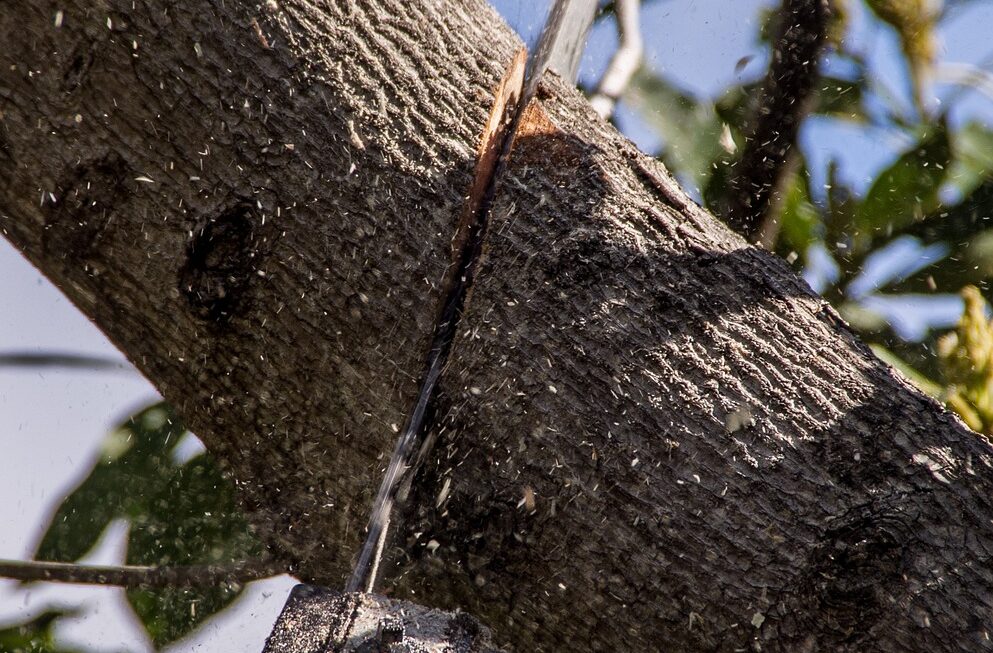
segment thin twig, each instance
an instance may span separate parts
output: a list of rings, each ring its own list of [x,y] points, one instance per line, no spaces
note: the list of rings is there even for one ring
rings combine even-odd
[[[271,47],[261,28],[261,27],[257,19],[253,17],[251,21],[252,26],[255,32],[257,38],[262,46],[267,50],[271,49]]]
[[[778,191],[788,168],[787,164],[790,152],[795,144],[800,125],[810,109],[810,104],[816,85],[819,58],[824,44],[830,17],[829,0],[783,0],[782,26],[776,39],[770,65],[763,83],[759,105],[754,115],[753,126],[731,182],[725,216],[729,225],[750,240],[759,235],[769,212],[773,194]]]
[[[40,561],[0,560],[0,577],[32,582],[51,582],[93,584],[132,588],[216,586],[234,583],[240,584],[284,573],[286,569],[272,562],[252,561],[227,564],[178,566],[102,566]]]
[[[134,368],[125,360],[63,352],[34,353],[30,352],[5,352],[0,354],[0,368],[5,367],[58,367],[94,371],[111,371],[134,372]]]
[[[592,106],[602,117],[607,118],[613,113],[616,103],[625,91],[632,77],[640,64],[643,52],[643,43],[639,27],[640,0],[616,0],[616,18],[619,40],[619,45],[590,100]]]

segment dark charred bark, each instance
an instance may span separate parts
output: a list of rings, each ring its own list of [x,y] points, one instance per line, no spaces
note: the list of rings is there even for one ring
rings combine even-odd
[[[746,244],[689,200],[663,170],[598,119],[576,92],[550,78],[524,126],[497,194],[476,276],[432,411],[435,448],[412,486],[383,587],[422,603],[467,609],[493,628],[497,642],[513,650],[799,650],[970,651],[989,647],[993,577],[993,452],[987,443],[880,363],[784,263]],[[105,331],[170,400],[236,479],[261,536],[306,579],[334,586],[344,581],[384,463],[416,388],[453,256],[452,243],[495,87],[516,46],[508,29],[483,1],[267,2],[257,11],[234,2],[50,2],[34,0],[20,11],[0,13],[0,229]]]

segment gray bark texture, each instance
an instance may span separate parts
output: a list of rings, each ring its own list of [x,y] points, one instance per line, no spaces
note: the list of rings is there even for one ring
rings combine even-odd
[[[497,193],[475,278],[432,412],[430,436],[435,442],[396,519],[380,589],[433,607],[466,609],[492,628],[497,644],[514,651],[973,651],[989,648],[993,618],[993,459],[991,446],[884,366],[781,260],[749,246],[685,197],[665,171],[600,120],[577,92],[549,76],[524,123]],[[383,467],[412,401],[451,270],[459,220],[494,91],[518,44],[509,29],[483,0],[272,1],[257,5],[203,0],[26,0],[0,17],[0,230],[151,378],[233,476],[260,535],[305,580],[339,587],[349,571]]]

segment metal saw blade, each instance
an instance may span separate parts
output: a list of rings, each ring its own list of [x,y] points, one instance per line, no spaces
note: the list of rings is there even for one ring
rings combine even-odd
[[[545,71],[550,69],[571,82],[576,81],[580,61],[598,5],[598,0],[554,0],[538,41],[529,58],[522,97],[522,105],[526,106],[536,91],[539,82]]]

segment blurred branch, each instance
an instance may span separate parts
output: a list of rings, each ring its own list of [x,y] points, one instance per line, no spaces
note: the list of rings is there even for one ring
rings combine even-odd
[[[828,0],[784,0],[779,34],[775,41],[771,62],[762,86],[760,101],[754,116],[752,129],[731,182],[725,215],[729,225],[750,240],[761,234],[763,222],[769,217],[772,196],[779,188],[785,175],[789,154],[795,143],[801,122],[809,111],[816,85],[818,61],[826,37],[831,13]]]
[[[993,98],[993,73],[978,66],[966,63],[938,63],[933,70],[934,81],[977,90],[983,93],[989,98]]]
[[[643,43],[640,32],[639,20],[641,0],[616,0],[615,6],[619,45],[590,100],[593,107],[602,117],[607,118],[612,114],[617,101],[624,92],[641,61],[643,50]]]
[[[866,5],[879,18],[895,30],[909,71],[914,103],[921,119],[929,119],[931,113],[928,109],[928,88],[932,80],[933,69],[939,47],[937,35],[937,22],[941,16],[942,3],[931,0],[867,0]]]
[[[286,572],[286,568],[270,561],[251,561],[228,564],[177,566],[101,566],[56,562],[34,561],[0,560],[0,577],[32,582],[38,581],[105,585],[130,588],[215,586],[232,583],[243,583],[273,576]]]
[[[0,354],[0,368],[7,367],[57,367],[95,371],[116,371],[133,372],[137,371],[126,360],[76,354],[65,352],[34,353],[30,352],[5,352]]]

